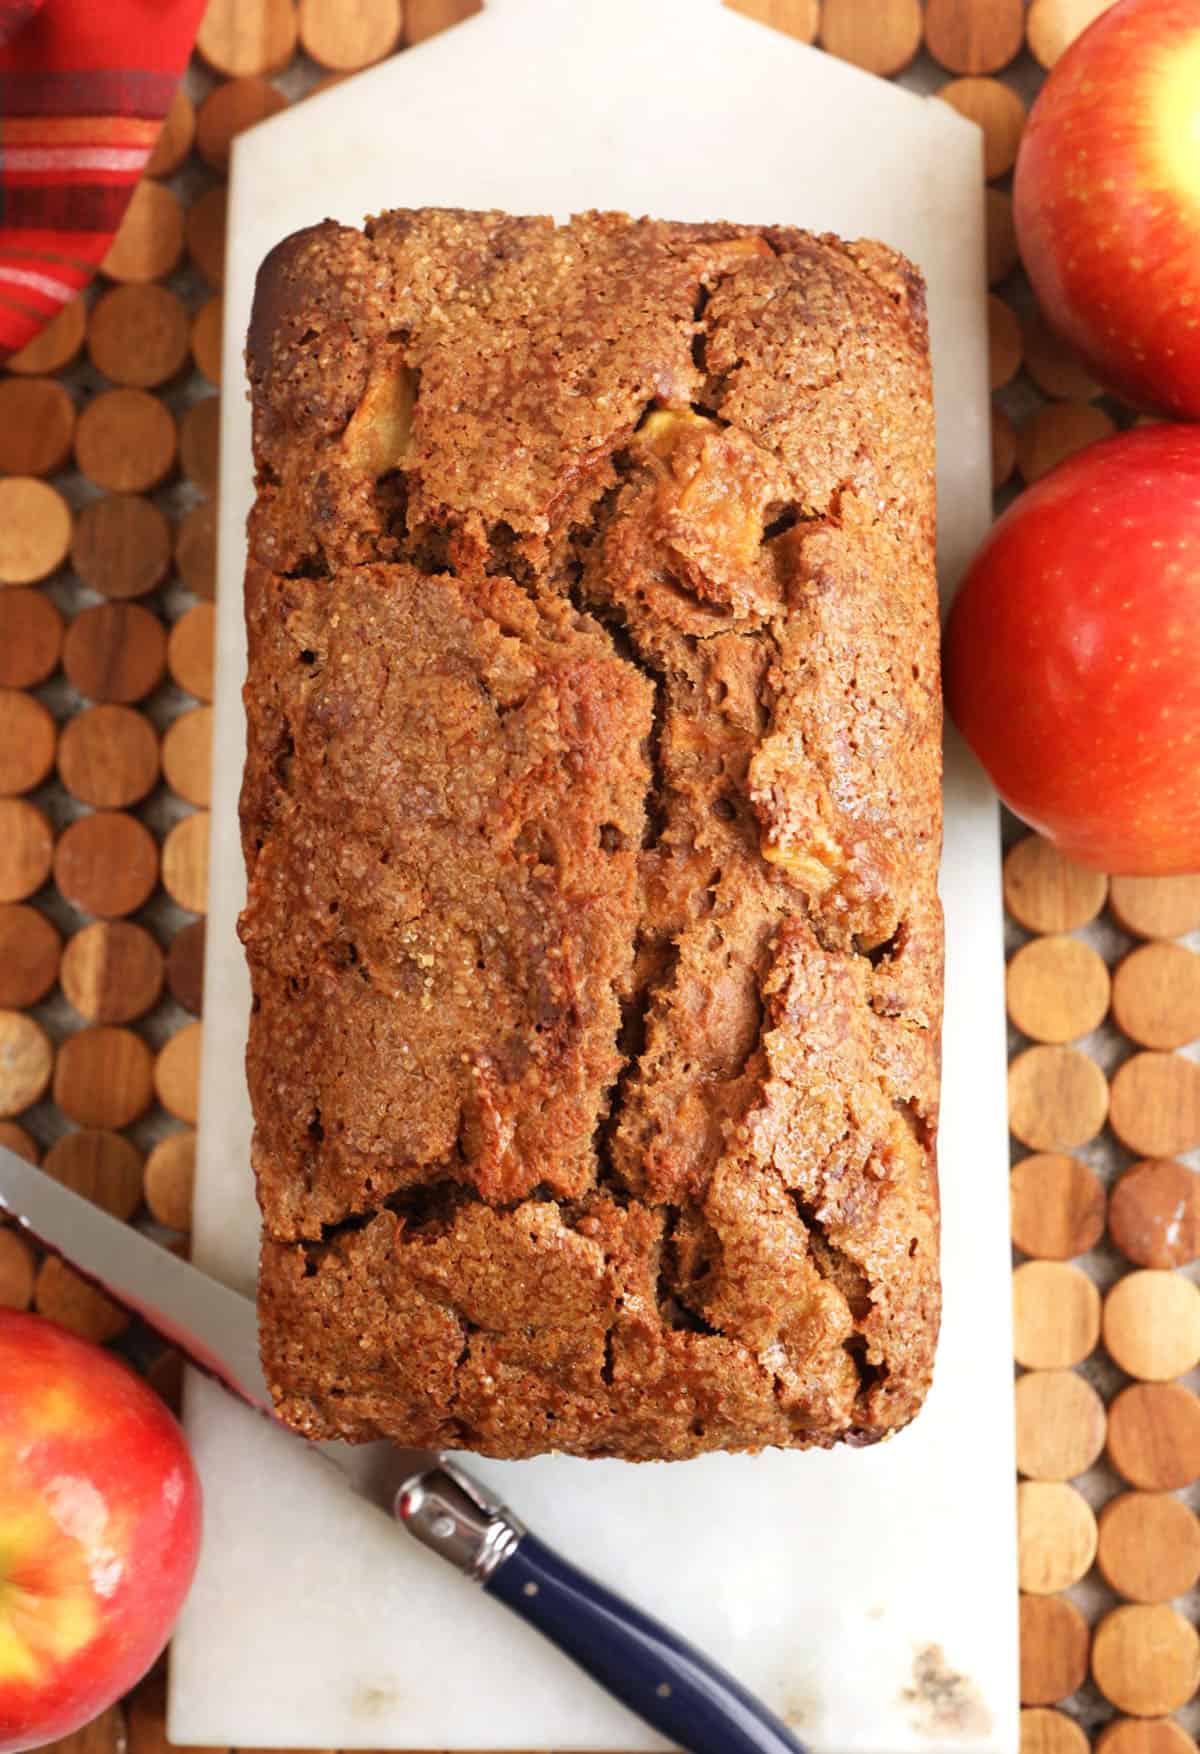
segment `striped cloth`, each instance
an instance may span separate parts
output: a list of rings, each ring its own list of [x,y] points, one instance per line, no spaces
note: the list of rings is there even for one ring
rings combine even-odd
[[[205,0],[0,0],[0,360],[21,348],[88,283],[106,251],[149,154],[189,55]]]

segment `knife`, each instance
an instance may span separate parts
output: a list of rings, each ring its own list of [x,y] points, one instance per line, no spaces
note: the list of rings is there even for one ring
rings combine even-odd
[[[369,1487],[355,1477],[354,1486],[376,1500],[412,1535],[528,1623],[676,1747],[698,1754],[806,1754],[786,1726],[744,1687],[687,1641],[551,1549],[453,1460],[428,1450],[397,1450],[395,1472]],[[196,1366],[265,1417],[276,1418],[259,1363],[255,1304],[55,1181],[0,1145],[0,1210],[125,1308],[139,1315]],[[321,1446],[334,1463],[349,1458],[349,1445]]]

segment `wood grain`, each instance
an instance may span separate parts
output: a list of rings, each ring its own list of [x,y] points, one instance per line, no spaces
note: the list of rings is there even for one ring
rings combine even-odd
[[[203,990],[206,926],[202,917],[182,927],[172,937],[166,960],[166,980],[172,995],[178,1003],[195,1015],[199,1015],[203,1007]]]
[[[993,491],[998,491],[1010,478],[1015,468],[1016,458],[1016,430],[1011,418],[994,402],[990,410],[991,432],[992,481]]]
[[[192,508],[181,520],[175,546],[175,560],[184,586],[198,596],[211,601],[215,595],[216,516],[214,502],[204,501]]]
[[[43,476],[61,469],[70,457],[76,417],[74,403],[66,388],[58,380],[34,376],[0,379],[0,475]]]
[[[1067,1154],[1033,1154],[1016,1165],[1010,1177],[1011,1228],[1014,1245],[1034,1258],[1065,1260],[1085,1253],[1099,1241],[1105,1227],[1105,1194],[1101,1182],[1085,1164]]]
[[[40,1162],[40,1153],[37,1143],[25,1129],[12,1120],[0,1120],[0,1143],[35,1165]]]
[[[46,1032],[33,1017],[16,1010],[0,1010],[0,1118],[16,1117],[35,1104],[49,1087],[54,1063],[54,1048]]]
[[[58,727],[49,712],[33,695],[14,689],[0,689],[0,796],[14,796],[34,790],[46,779],[54,766]]]
[[[1020,1741],[1019,1746],[1020,1754],[1087,1754],[1089,1744],[1085,1733],[1075,1721],[1059,1710],[1042,1707],[1033,1707],[1021,1710],[1019,1729]]]
[[[130,1023],[154,1008],[164,983],[164,955],[156,940],[144,927],[125,920],[95,921],[73,935],[62,958],[61,979],[64,994],[81,1017],[92,1023]]]
[[[1122,960],[1113,974],[1113,1017],[1121,1031],[1136,1043],[1153,1049],[1168,1050],[1180,1047],[1200,1037],[1200,954],[1175,943],[1162,942],[1143,945]]]
[[[22,375],[39,375],[53,373],[64,369],[71,364],[82,350],[86,329],[87,306],[82,296],[68,302],[63,308],[25,347],[5,362],[5,370]]]
[[[193,320],[191,332],[191,347],[196,366],[211,383],[219,385],[221,378],[221,358],[223,323],[223,302],[220,296],[214,296],[203,305]]]
[[[1053,1706],[1075,1693],[1087,1677],[1089,1636],[1087,1623],[1078,1608],[1065,1597],[1024,1594],[1020,1599],[1020,1667],[1019,1690],[1022,1705]]]
[[[198,1116],[202,1025],[198,1022],[185,1025],[170,1036],[160,1051],[154,1063],[154,1089],[163,1108],[179,1119],[194,1125]]]
[[[24,799],[0,799],[0,902],[20,902],[32,897],[49,877],[54,850],[54,833],[44,813]]]
[[[72,565],[86,584],[109,599],[123,600],[144,596],[161,583],[170,568],[173,532],[165,514],[150,501],[133,494],[118,493],[91,502],[81,510],[75,529],[71,552]]]
[[[56,926],[42,912],[25,904],[0,902],[0,1008],[27,1009],[46,996],[58,979],[62,940]]]
[[[243,132],[287,107],[288,99],[278,88],[261,77],[248,75],[216,85],[199,106],[196,119],[196,146],[200,155],[208,165],[222,175],[228,173],[233,139]]]
[[[163,386],[177,377],[185,368],[189,354],[189,318],[181,299],[164,287],[154,284],[116,286],[98,300],[89,317],[87,342],[89,356],[97,369],[116,384],[147,389]]]
[[[57,667],[63,643],[63,621],[54,603],[41,591],[22,588],[0,590],[0,686],[27,689],[47,679]]]
[[[821,0],[819,28],[821,45],[830,53],[883,77],[892,77],[910,64],[920,49],[923,23],[919,0],[875,0],[868,9],[858,0]]]
[[[482,11],[482,0],[403,0],[403,37],[406,45],[415,45]],[[766,3],[781,6],[786,12],[801,3],[814,4],[816,0],[766,0]],[[755,4],[762,4],[764,0],[755,0]]]
[[[1110,1123],[1115,1134],[1127,1148],[1140,1157],[1170,1158],[1189,1150],[1200,1143],[1200,1064],[1179,1055],[1148,1051],[1137,1053],[1118,1067],[1111,1081]]]
[[[1028,485],[1041,479],[1059,464],[1086,446],[1113,434],[1115,425],[1110,415],[1103,409],[1093,404],[1076,402],[1058,402],[1041,408],[1019,427],[1017,437],[1017,467]]]
[[[134,189],[120,225],[101,264],[101,272],[117,282],[146,283],[165,277],[178,264],[183,251],[183,208],[174,193],[162,183],[144,178]]]
[[[1111,905],[1114,916],[1127,931],[1144,938],[1175,938],[1200,927],[1200,876],[1138,877],[1116,876],[1111,879]]]
[[[223,286],[226,239],[227,209],[227,186],[220,182],[196,200],[188,209],[185,230],[188,253],[193,263],[211,287],[218,290]]]
[[[1031,1261],[1016,1268],[1012,1276],[1014,1333],[1013,1352],[1018,1363],[1034,1369],[1066,1369],[1080,1362],[1093,1351],[1101,1335],[1101,1298],[1093,1281],[1073,1265],[1048,1261]]]
[[[36,1260],[30,1244],[10,1226],[0,1224],[0,1309],[26,1310],[32,1301],[36,1272]]]
[[[103,1128],[85,1128],[61,1136],[47,1151],[43,1164],[45,1171],[73,1191],[122,1220],[131,1219],[141,1203],[143,1164],[142,1156],[134,1144],[119,1133]]]
[[[1035,1480],[1066,1481],[1085,1473],[1103,1452],[1106,1433],[1105,1405],[1096,1391],[1084,1378],[1071,1369],[1031,1370],[1018,1378],[1015,1388],[1016,1447],[1018,1471]]]
[[[300,44],[315,62],[331,71],[352,72],[381,60],[395,48],[400,35],[401,13],[399,0],[298,0],[297,10]]]
[[[159,776],[159,743],[151,721],[128,706],[96,705],[86,709],[66,724],[59,744],[58,769],[61,780],[73,797],[99,809],[122,809],[143,799],[154,788]]]
[[[155,1146],[146,1162],[144,1178],[144,1192],[146,1203],[155,1219],[169,1228],[182,1232],[190,1231],[195,1167],[196,1134],[190,1131],[172,1133]]]
[[[205,494],[210,496],[216,492],[219,458],[220,398],[212,395],[202,398],[186,410],[180,424],[180,461],[185,475]]]
[[[1104,1579],[1121,1595],[1136,1602],[1164,1602],[1188,1593],[1200,1578],[1200,1523],[1186,1504],[1168,1493],[1124,1492],[1108,1502],[1100,1512],[1097,1560]]]
[[[925,0],[925,39],[930,55],[949,71],[965,74],[984,74],[999,71],[1016,57],[1022,46],[1024,30],[1024,0]]]
[[[68,825],[54,851],[54,878],[61,895],[83,912],[103,919],[120,918],[139,909],[155,889],[159,871],[159,850],[153,836],[138,819],[121,812],[97,811]],[[3,822],[0,818],[0,849],[3,845]],[[0,869],[4,853],[0,850]]]
[[[1026,36],[1030,51],[1043,68],[1050,69],[1081,32],[1109,7],[1113,0],[1032,0],[1026,19]]]
[[[1101,1730],[1095,1745],[1097,1754],[1196,1754],[1196,1744],[1177,1722],[1169,1719],[1116,1718]]]
[[[0,480],[0,588],[37,583],[53,574],[63,562],[69,550],[71,537],[71,512],[66,500],[55,488],[33,476],[11,476]]]
[[[1200,1177],[1188,1167],[1168,1159],[1148,1159],[1134,1164],[1119,1178],[1111,1193],[1108,1222],[1111,1240],[1129,1260],[1140,1266],[1164,1269],[1186,1266],[1200,1255]]]
[[[144,1041],[129,1028],[104,1025],[86,1028],[62,1042],[55,1062],[53,1093],[58,1107],[81,1127],[117,1130],[133,1123],[148,1109],[153,1098],[153,1056]]]
[[[989,180],[1006,174],[1013,166],[1027,114],[1025,106],[1017,92],[995,78],[968,76],[953,80],[942,86],[935,95],[959,113],[979,126],[983,137],[984,175]]]
[[[280,71],[291,59],[296,47],[297,31],[296,15],[291,0],[209,0],[196,39],[196,49],[217,73],[230,77],[267,74]]]
[[[63,645],[63,618],[43,591],[12,590],[0,592],[0,688],[34,688],[56,670]]]
[[[174,1414],[178,1417],[181,1410],[183,1371],[182,1356],[171,1348],[159,1355],[146,1370],[146,1380]],[[211,1750],[208,1754],[227,1754],[226,1750]]]
[[[1019,1583],[1022,1590],[1044,1596],[1072,1587],[1090,1568],[1097,1552],[1097,1521],[1088,1503],[1074,1487],[1064,1483],[1028,1481],[1020,1483],[1017,1494]]]
[[[215,609],[211,603],[201,602],[186,612],[172,628],[167,645],[167,665],[171,675],[179,686],[202,702],[211,702],[213,697],[215,629]],[[0,596],[0,614],[5,600]]]
[[[1066,342],[1052,330],[1039,310],[1035,308],[1026,314],[1022,327],[1022,347],[1025,369],[1036,385],[1051,399],[1075,402],[1087,402],[1100,393],[1100,387],[1071,351]]]
[[[1110,1288],[1104,1300],[1102,1334],[1110,1358],[1129,1375],[1140,1380],[1165,1381],[1183,1376],[1200,1361],[1200,1289],[1184,1275],[1168,1270],[1144,1269],[1125,1275]]]
[[[164,886],[181,907],[195,913],[207,912],[209,820],[207,812],[200,811],[180,821],[167,835],[162,851],[162,875]]]
[[[805,43],[815,43],[819,22],[819,0],[722,0],[728,8]],[[413,42],[413,2],[409,0],[405,8],[405,42]],[[428,9],[428,0],[417,0],[418,9],[423,3]],[[479,10],[477,4],[469,10]]]
[[[210,776],[212,733],[212,707],[201,706],[179,716],[169,727],[163,741],[162,750],[163,775],[168,785],[185,800],[195,805],[207,807],[210,801]]]
[[[1061,1044],[1076,1040],[1097,1028],[1109,1009],[1110,977],[1103,959],[1091,945],[1064,933],[1040,937],[1019,949],[1009,961],[1006,972],[1006,998],[1010,1020],[1024,1034],[1039,1042]]]
[[[85,1339],[103,1345],[117,1338],[128,1329],[130,1318],[124,1311],[55,1256],[47,1256],[40,1266],[35,1283],[34,1300],[39,1313]],[[95,1720],[72,1741],[71,1754],[75,1754],[85,1737],[88,1748],[113,1746],[115,1754],[123,1754],[123,1740],[110,1744]]]
[[[1136,1604],[1117,1607],[1101,1620],[1093,1636],[1091,1659],[1093,1677],[1104,1696],[1120,1710],[1141,1717],[1163,1716],[1184,1706],[1200,1682],[1200,1634],[1177,1610],[1164,1604]]]
[[[96,486],[114,493],[144,493],[162,484],[173,471],[177,454],[177,428],[168,406],[144,390],[120,387],[100,393],[80,414],[75,432],[75,456],[80,469]]]
[[[1070,1152],[1095,1137],[1104,1125],[1109,1099],[1108,1087],[1099,1065],[1079,1050],[1062,1046],[1038,1045],[1025,1050],[1010,1062],[1008,1078],[1009,1123],[1012,1134],[1032,1151]]]
[[[117,601],[85,608],[73,621],[64,641],[63,667],[71,684],[87,699],[96,703],[130,705],[147,697],[161,681],[166,667],[166,637],[160,618],[137,603]]]
[[[1109,1405],[1107,1431],[1107,1453],[1114,1468],[1130,1485],[1148,1490],[1173,1491],[1192,1484],[1200,1475],[1200,1398],[1178,1383],[1136,1383],[1121,1391]]]
[[[191,148],[195,132],[195,110],[182,83],[175,91],[155,144],[145,168],[145,175],[152,177],[168,177],[182,166]]]
[[[1009,305],[996,294],[989,294],[987,305],[989,367],[989,385],[994,392],[1010,381],[1021,367],[1021,333],[1017,317]]]
[[[1019,258],[1011,196],[1006,192],[990,186],[985,191],[985,233],[987,278],[989,285],[995,286],[1006,279],[1016,266]]]
[[[1066,933],[1086,925],[1102,911],[1108,890],[1108,881],[1103,875],[1070,861],[1041,836],[1030,835],[1015,844],[1004,858],[1003,871],[1005,904],[1013,917],[1029,930],[1038,933]]]

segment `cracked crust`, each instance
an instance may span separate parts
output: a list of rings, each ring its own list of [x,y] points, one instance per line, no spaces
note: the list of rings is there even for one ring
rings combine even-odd
[[[497,214],[426,211],[386,214],[358,231],[327,223],[284,240],[261,267],[248,343],[258,488],[246,571],[249,747],[241,811],[250,890],[241,925],[255,991],[248,1060],[264,1238],[259,1290],[263,1362],[281,1415],[304,1433],[527,1455],[548,1451],[670,1459],[713,1449],[876,1441],[914,1416],[929,1381],[938,1320],[936,1138],[942,928],[935,884],[941,825],[931,397],[920,276],[882,245],[727,225],[683,226],[592,213],[564,225]]]

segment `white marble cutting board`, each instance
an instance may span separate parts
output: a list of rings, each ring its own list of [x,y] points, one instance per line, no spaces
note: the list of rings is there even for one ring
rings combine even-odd
[[[203,1093],[194,1252],[198,1264],[250,1290],[258,1245],[242,1062],[248,987],[233,925],[244,887],[234,817],[243,746],[240,578],[251,482],[241,354],[256,264],[284,233],[328,215],[352,222],[387,205],[455,204],[559,213],[602,205],[673,218],[784,222],[882,238],[914,256],[927,275],[938,400],[941,576],[952,581],[989,519],[988,410],[978,132],[944,105],[912,96],[704,0],[490,0],[484,15],[271,121],[237,143],[230,204],[222,448],[218,675]],[[478,1465],[541,1534],[705,1646],[767,1700],[817,1751],[901,1754],[924,1747],[1012,1754],[1016,1747],[1016,1607],[1001,916],[995,799],[957,744],[948,749],[945,896],[949,944],[942,1149],[945,1317],[934,1392],[915,1427],[876,1451],[709,1458],[668,1467],[568,1460]],[[657,1739],[534,1636],[355,1498],[300,1444],[193,1379],[186,1416],[206,1488],[207,1526],[201,1569],[173,1647],[170,1732],[174,1741],[240,1747],[651,1750]]]

